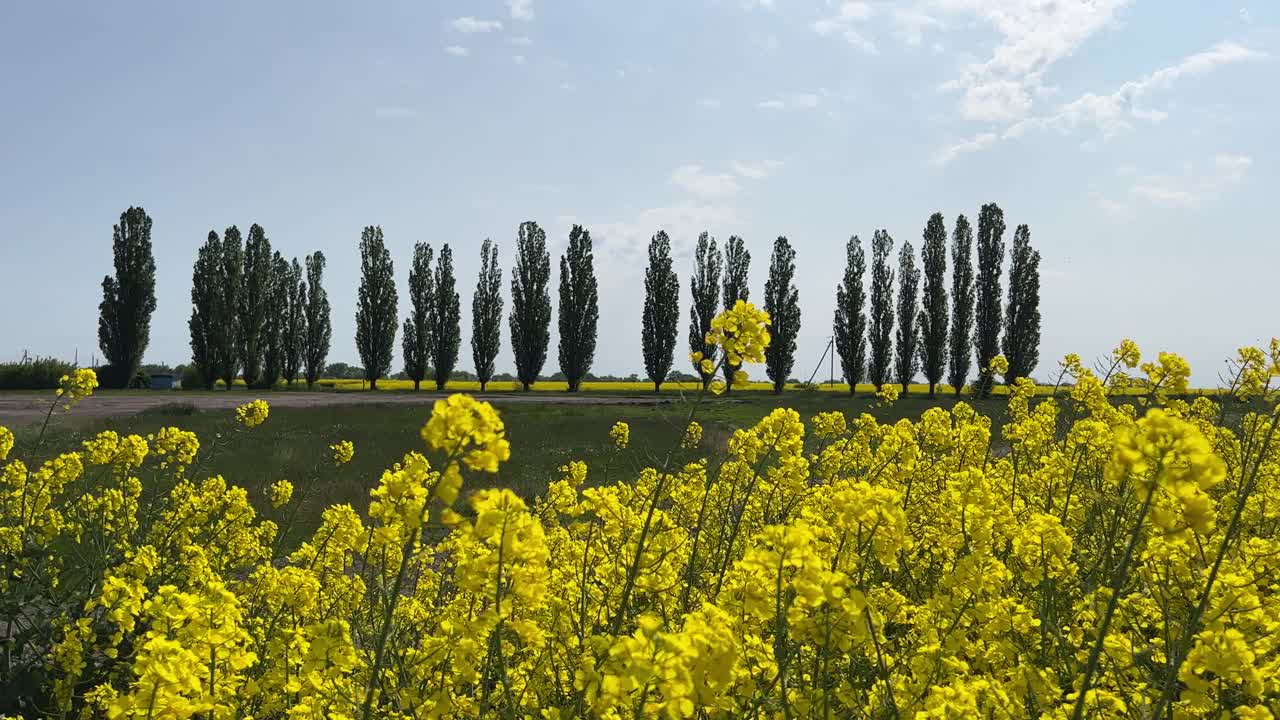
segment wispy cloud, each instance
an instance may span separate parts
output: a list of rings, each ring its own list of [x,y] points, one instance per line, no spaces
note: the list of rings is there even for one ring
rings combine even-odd
[[[741,190],[741,186],[733,175],[729,173],[707,173],[700,165],[692,164],[676,168],[669,177],[669,182],[697,196],[710,198],[729,197],[735,195]]]
[[[518,46],[529,46],[533,44],[533,40],[527,36],[514,36],[507,39],[510,44]]]
[[[871,3],[852,0],[847,0],[840,3],[836,13],[813,22],[811,26],[812,30],[822,36],[840,36],[851,45],[869,54],[878,54],[878,49],[874,42],[868,39],[860,27],[876,14],[876,8]]]
[[[559,84],[559,89],[564,92],[572,92],[576,91],[577,87],[573,83],[567,82],[563,82]]]
[[[453,28],[458,31],[464,33],[485,33],[500,30],[502,29],[502,22],[495,20],[482,20],[468,16],[455,19],[452,23]]]
[[[518,65],[522,65],[526,63],[526,58],[522,55],[513,55],[513,62]]]
[[[1218,154],[1205,163],[1200,163],[1184,169],[1179,178],[1165,174],[1152,174],[1140,175],[1129,189],[1133,196],[1163,207],[1179,209],[1198,209],[1220,198],[1233,188],[1243,183],[1254,162],[1250,156],[1231,154]],[[1133,173],[1119,173],[1122,177]]]
[[[766,160],[759,162],[733,162],[731,166],[734,172],[745,178],[753,180],[761,180],[766,178],[774,171],[781,168],[784,164],[783,162],[774,160]]]
[[[444,50],[447,54],[457,57],[464,57],[469,55],[469,50],[463,46],[447,46]]]
[[[512,18],[526,21],[530,21],[534,19],[533,0],[505,0]]]
[[[1007,125],[1000,133],[986,132],[938,152],[935,157],[941,162],[947,162],[959,155],[984,149],[997,141],[1022,137],[1033,132],[1055,132],[1066,135],[1082,128],[1093,128],[1105,139],[1132,129],[1136,123],[1157,124],[1168,118],[1168,111],[1143,106],[1142,102],[1158,91],[1167,90],[1184,78],[1206,75],[1223,66],[1266,58],[1266,53],[1234,43],[1224,42],[1133,81],[1128,81],[1112,92],[1104,94],[1088,93],[1060,106],[1050,113],[1026,118]]]
[[[703,98],[698,101],[698,105],[706,109],[716,110],[721,108],[722,104],[720,100],[716,98]]]

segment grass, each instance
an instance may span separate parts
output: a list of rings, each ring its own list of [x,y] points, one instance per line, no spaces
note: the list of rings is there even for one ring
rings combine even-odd
[[[295,540],[312,532],[324,507],[347,502],[362,512],[383,470],[412,450],[425,450],[419,432],[430,412],[430,404],[342,405],[273,409],[266,424],[249,431],[235,424],[231,410],[200,410],[190,403],[174,402],[128,416],[76,420],[73,414],[49,430],[40,456],[70,449],[104,429],[145,435],[170,425],[194,431],[201,439],[201,454],[187,476],[197,479],[220,474],[231,484],[247,487],[260,511],[269,512],[268,487],[280,478],[293,481],[300,499],[289,535]],[[468,473],[465,491],[492,485],[507,486],[529,499],[541,495],[549,482],[559,477],[559,468],[572,460],[586,460],[591,470],[590,483],[604,482],[660,462],[677,446],[689,415],[690,404],[673,397],[673,402],[657,405],[617,405],[494,403],[502,414],[512,446],[512,457],[495,477]],[[827,393],[738,393],[727,398],[707,398],[698,409],[697,418],[704,428],[702,451],[679,451],[670,459],[679,463],[722,450],[733,430],[752,425],[777,406],[794,407],[806,419],[819,411],[840,410],[851,416],[868,411],[883,421],[916,416],[932,405],[951,408],[955,399],[907,396],[890,406],[881,406],[869,395],[852,397]],[[352,463],[334,469],[327,446],[340,440],[351,440],[357,449]],[[632,446],[621,454],[612,447],[607,430],[619,419],[630,423]],[[39,430],[38,424],[17,429],[19,445],[14,454],[25,457]],[[1005,405],[1003,397],[973,403],[997,423]],[[164,491],[162,479],[142,477],[144,481]]]

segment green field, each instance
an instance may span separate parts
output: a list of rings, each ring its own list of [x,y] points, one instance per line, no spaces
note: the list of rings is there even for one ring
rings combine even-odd
[[[302,501],[294,504],[298,514],[289,535],[296,537],[311,530],[324,506],[347,502],[362,511],[382,471],[410,451],[426,448],[418,433],[430,413],[431,404],[343,405],[273,408],[267,423],[250,431],[234,423],[234,413],[226,410],[199,410],[178,396],[175,403],[124,416],[76,418],[74,410],[48,431],[41,456],[71,448],[102,430],[146,434],[168,425],[196,431],[203,447],[188,476],[199,479],[216,473],[250,490],[260,510],[267,510],[266,489],[278,479],[293,481]],[[853,417],[866,411],[885,421],[917,416],[930,406],[952,407],[954,399],[907,396],[886,407],[868,395],[849,397],[823,393],[746,393],[726,398],[707,397],[696,411],[705,431],[701,450],[676,450],[691,409],[690,401],[677,399],[662,405],[534,404],[494,401],[505,421],[512,448],[512,458],[496,476],[468,475],[465,492],[487,484],[507,485],[528,498],[539,496],[565,463],[577,459],[588,461],[592,473],[588,482],[605,482],[604,474],[632,474],[644,466],[661,464],[674,448],[673,463],[707,455],[716,456],[734,429],[752,425],[778,405],[794,408],[806,419],[816,412],[840,410]],[[340,440],[352,440],[357,452],[351,464],[334,469],[327,446]],[[631,424],[631,448],[621,453],[613,448],[607,431],[617,419]],[[974,402],[979,411],[1000,422],[1006,400],[997,398]],[[15,429],[20,443],[14,453],[23,457],[38,433],[38,424]]]

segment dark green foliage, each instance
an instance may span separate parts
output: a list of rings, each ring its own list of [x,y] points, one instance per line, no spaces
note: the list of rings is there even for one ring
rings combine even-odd
[[[924,281],[919,318],[920,345],[919,352],[920,367],[929,385],[929,397],[935,397],[937,384],[942,380],[946,370],[949,317],[946,278],[947,233],[942,213],[935,213],[930,217],[923,234],[922,257]]]
[[[862,380],[866,370],[867,341],[866,336],[867,322],[865,308],[867,298],[863,283],[865,271],[865,255],[858,236],[854,235],[849,240],[846,247],[846,267],[842,283],[837,287],[834,329],[835,346],[851,396],[855,393],[856,385]]]
[[[372,390],[377,390],[377,380],[390,372],[397,321],[397,293],[392,259],[385,245],[382,230],[377,226],[368,226],[363,229],[360,245],[361,257],[361,279],[358,292],[358,308],[356,316],[356,345]]]
[[[580,225],[575,225],[571,229],[567,251],[560,261],[559,310],[559,360],[561,371],[565,374],[569,392],[576,392],[593,361],[597,338],[598,312],[598,285],[594,270],[592,243],[589,231]]]
[[[285,364],[285,336],[288,319],[288,308],[291,295],[290,281],[291,273],[289,263],[277,250],[272,256],[272,270],[267,317],[264,326],[264,363],[263,374],[259,381],[260,386],[268,389],[274,386],[280,378]]]
[[[305,258],[306,279],[303,286],[303,293],[305,297],[304,312],[305,326],[302,356],[307,387],[311,388],[324,370],[331,339],[330,305],[323,284],[323,273],[326,261],[322,252],[317,251]]]
[[[974,298],[972,255],[972,229],[966,217],[962,214],[957,219],[952,237],[952,279],[951,292],[952,320],[950,330],[949,382],[958,397],[969,377],[972,359],[971,335],[973,330]]]
[[[189,320],[190,344],[193,365],[197,370],[203,388],[212,389],[216,380],[218,368],[217,350],[226,327],[226,318],[221,314],[222,295],[223,291],[221,285],[223,252],[222,243],[217,233],[210,230],[205,243],[200,248],[193,267],[191,294],[192,312]],[[195,389],[195,385],[183,385],[187,389]]]
[[[415,246],[409,277],[410,308],[403,325],[402,342],[402,352],[405,375],[414,382],[414,391],[419,390],[421,381],[426,377],[432,361],[433,347],[433,330],[431,318],[435,301],[434,282],[432,273],[433,251],[429,244],[418,242]]]
[[[724,252],[723,309],[732,309],[738,300],[749,301],[749,279],[750,253],[745,247],[743,239],[736,235],[730,237],[726,244]],[[724,367],[724,374],[727,384],[725,389],[727,393],[731,389],[734,372],[738,370],[740,365],[731,363],[726,359]]]
[[[55,389],[59,387],[61,377],[73,373],[76,368],[70,363],[50,357],[43,358],[28,358],[18,362],[0,363],[0,390],[34,390]]]
[[[305,288],[302,277],[302,267],[296,257],[291,260],[287,281],[288,295],[288,304],[282,340],[284,359],[282,374],[286,382],[291,385],[297,378],[303,363],[303,355],[305,344],[305,313],[306,301]]]
[[[1006,228],[1002,210],[994,203],[982,205],[979,219],[977,239],[977,263],[974,348],[979,374],[975,394],[980,397],[990,396],[993,379],[989,371],[990,362],[999,352],[999,343],[1002,324],[1001,307],[1001,287],[1000,283],[1004,250],[1003,234]]]
[[[127,381],[139,367],[148,344],[151,316],[156,307],[155,286],[155,267],[151,238],[152,220],[141,207],[131,207],[120,215],[119,224],[113,227],[113,251],[115,275],[103,277],[103,298],[99,307],[100,312],[98,336],[101,350],[114,371],[107,375]],[[123,385],[102,380],[103,387]]]
[[[517,243],[517,256],[511,279],[512,309],[509,319],[512,347],[517,369],[517,376],[526,392],[537,379],[546,360],[551,312],[549,292],[550,260],[546,249],[545,232],[535,222],[527,221],[520,225]]]
[[[243,273],[239,298],[240,339],[239,354],[242,375],[247,387],[256,387],[261,379],[264,356],[268,342],[267,322],[272,300],[271,288],[273,271],[271,246],[263,228],[256,223],[251,226],[245,243]]]
[[[692,298],[690,313],[689,347],[691,353],[702,353],[703,357],[714,362],[716,358],[716,347],[706,343],[705,337],[711,328],[711,322],[719,310],[720,279],[723,261],[714,238],[704,231],[699,237],[695,254],[695,271],[690,283]],[[704,372],[696,361],[694,367],[706,388],[713,376]]]
[[[912,244],[906,241],[899,252],[899,283],[897,304],[898,322],[896,341],[895,369],[897,382],[901,385],[903,395],[907,394],[916,370],[920,345],[920,329],[916,323],[919,304],[918,295],[920,271],[915,263]]]
[[[214,344],[218,378],[230,389],[238,373],[240,352],[241,320],[239,314],[240,297],[244,271],[244,257],[240,232],[235,225],[225,229],[222,242],[223,252],[221,273],[218,279],[222,290],[222,298],[218,313],[226,319]]]
[[[879,391],[888,380],[892,361],[893,305],[893,272],[889,265],[889,256],[893,246],[893,240],[886,230],[877,230],[873,237],[872,248],[873,252],[868,345],[870,350],[868,368],[869,379]]]
[[[780,235],[775,242],[765,289],[765,310],[769,313],[771,321],[770,329],[771,341],[765,350],[767,375],[772,380],[775,392],[781,392],[793,367],[797,336],[800,328],[801,314],[798,299],[798,289],[794,283],[795,265],[795,252],[786,237]]]
[[[500,347],[500,332],[503,303],[501,292],[502,271],[498,264],[498,248],[487,237],[481,246],[481,266],[472,303],[472,332],[471,341],[473,360],[481,391],[485,390],[488,382],[493,376],[495,359]]]
[[[460,297],[457,291],[451,249],[448,244],[443,244],[438,257],[433,283],[434,299],[431,304],[431,356],[437,390],[443,391],[457,363],[460,344]]]
[[[664,231],[660,231],[651,238],[648,251],[649,261],[645,274],[645,298],[642,317],[642,348],[646,371],[657,393],[672,368],[677,338],[679,317],[679,281],[673,267],[669,237]]]
[[[1003,352],[1009,363],[1009,371],[1005,379],[1011,383],[1019,377],[1028,377],[1038,364],[1040,336],[1039,285],[1039,252],[1031,248],[1029,227],[1024,224],[1016,228],[1010,254],[1009,292],[1005,318],[1005,332],[1003,340]]]

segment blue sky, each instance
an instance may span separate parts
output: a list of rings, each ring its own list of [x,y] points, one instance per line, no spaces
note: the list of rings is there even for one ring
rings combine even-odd
[[[1010,226],[1027,222],[1042,256],[1043,376],[1065,352],[1097,357],[1129,335],[1149,353],[1176,349],[1192,361],[1197,382],[1210,385],[1233,348],[1280,334],[1280,241],[1273,218],[1279,174],[1280,5],[1189,0],[893,0],[833,3],[760,0],[609,2],[601,0],[460,0],[382,3],[24,3],[7,7],[0,34],[0,356],[93,354],[101,278],[110,268],[111,226],[125,207],[140,204],[153,216],[158,299],[148,360],[185,362],[191,263],[208,230],[261,223],[275,247],[290,256],[325,251],[335,334],[330,360],[356,362],[353,320],[361,227],[382,225],[404,289],[413,242],[453,245],[465,312],[460,367],[470,369],[468,305],[482,239],[492,237],[509,270],[518,222],[534,218],[546,228],[553,256],[562,252],[574,221],[592,230],[602,287],[597,372],[642,372],[639,338],[643,264],[648,236],[663,228],[674,238],[686,319],[692,243],[703,228],[722,240],[742,234],[752,254],[751,295],[761,299],[772,239],[785,233],[796,248],[803,322],[794,374],[807,378],[827,342],[846,238],[883,228],[916,246],[930,212],[975,217],[982,202],[998,201]],[[498,370],[514,366],[505,346]]]

